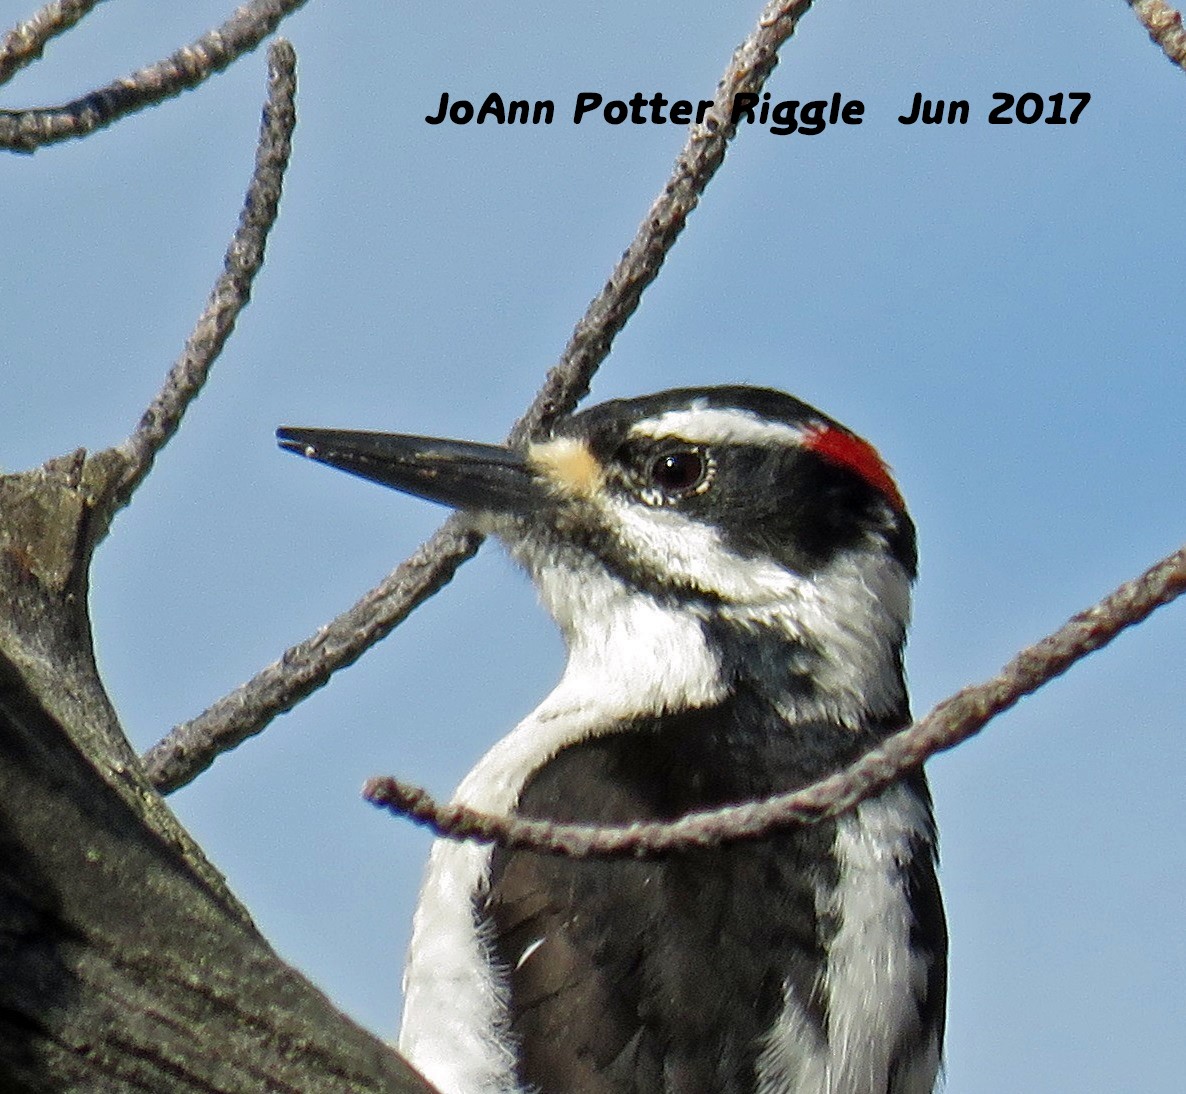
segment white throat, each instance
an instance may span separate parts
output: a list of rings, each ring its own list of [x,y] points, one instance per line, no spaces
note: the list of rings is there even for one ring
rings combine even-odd
[[[862,547],[843,552],[808,576],[794,573],[770,559],[741,556],[726,548],[715,531],[666,513],[637,515],[627,516],[632,541],[648,570],[684,582],[683,591],[658,598],[626,581],[579,552],[512,543],[511,552],[532,574],[543,604],[558,623],[568,646],[568,663],[562,681],[537,713],[564,710],[569,717],[588,712],[592,724],[709,705],[725,697],[731,684],[720,647],[707,637],[705,628],[719,632],[720,626],[767,637],[774,647],[768,662],[784,682],[781,665],[811,674],[813,697],[783,711],[788,720],[825,718],[854,728],[903,711],[906,700],[900,656],[910,615],[910,577],[900,563],[884,551]],[[712,596],[697,596],[694,574],[710,574]],[[773,698],[780,680],[769,680]]]

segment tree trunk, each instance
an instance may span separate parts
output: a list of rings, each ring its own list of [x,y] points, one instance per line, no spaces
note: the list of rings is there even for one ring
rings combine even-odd
[[[275,955],[219,875],[149,784],[114,715],[95,668],[87,606],[87,573],[112,475],[110,451],[88,459],[81,451],[35,471],[0,478],[0,1091],[302,1091],[388,1091],[422,1094],[431,1090],[391,1049],[339,1013],[322,994]]]

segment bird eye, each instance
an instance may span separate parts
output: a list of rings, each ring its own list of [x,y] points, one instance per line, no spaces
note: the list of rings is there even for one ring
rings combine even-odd
[[[654,459],[649,468],[650,483],[669,495],[680,495],[692,492],[707,484],[709,462],[705,454],[697,449],[691,448],[665,452]]]

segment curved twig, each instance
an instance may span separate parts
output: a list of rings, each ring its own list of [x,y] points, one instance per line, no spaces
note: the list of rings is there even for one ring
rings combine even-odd
[[[737,47],[717,87],[713,105],[702,124],[694,124],[670,176],[601,292],[595,297],[576,326],[557,365],[550,372],[529,408],[514,426],[508,440],[516,445],[571,411],[585,394],[597,368],[609,353],[612,342],[638,306],[643,291],[656,278],[664,260],[707,185],[723,161],[728,145],[737,129],[729,120],[735,95],[760,91],[778,63],[778,49],[791,35],[814,0],[777,0],[766,5],[750,35]]]
[[[1144,25],[1153,41],[1160,46],[1167,57],[1180,68],[1186,71],[1186,31],[1183,30],[1181,13],[1161,0],[1127,0],[1140,22]]]
[[[268,95],[263,111],[254,168],[237,229],[227,249],[222,274],[217,278],[206,306],[162,386],[131,435],[114,450],[122,464],[117,481],[112,484],[106,514],[107,520],[126,504],[150,470],[156,455],[175,433],[188,406],[197,397],[250,295],[254,278],[262,265],[268,235],[276,219],[295,125],[296,55],[290,43],[280,38],[269,49]]]
[[[671,175],[606,284],[576,326],[560,358],[529,407],[510,432],[509,443],[519,443],[573,409],[586,392],[594,372],[608,354],[614,338],[634,311],[645,288],[655,279],[665,257],[721,162],[736,128],[728,122],[734,94],[759,91],[777,63],[777,53],[813,0],[776,0],[765,7],[753,32],[735,51],[717,89],[713,107],[703,124],[693,126]],[[144,756],[150,778],[164,793],[186,784],[222,753],[258,732],[358,657],[451,579],[458,566],[475,553],[482,540],[461,518],[453,518],[381,583],[347,611],[191,721],[176,727]]]
[[[0,42],[0,86],[6,83],[22,68],[40,58],[49,41],[73,27],[103,0],[52,0],[31,17],[13,28]]]
[[[1185,546],[1074,617],[1053,634],[1019,653],[993,679],[961,690],[936,706],[926,717],[890,737],[843,770],[798,791],[720,809],[689,814],[668,823],[652,822],[610,827],[567,824],[485,814],[457,804],[439,805],[423,790],[386,777],[369,780],[363,794],[373,803],[409,817],[447,838],[476,840],[579,857],[641,855],[715,845],[732,840],[755,837],[785,825],[814,823],[848,810],[940,751],[951,748],[979,731],[987,722],[1116,637],[1186,591],[1186,550]]]
[[[477,552],[483,537],[468,528],[463,517],[453,516],[409,558],[345,612],[311,636],[285,652],[283,656],[189,722],[179,725],[142,756],[148,778],[163,794],[185,785],[213,763],[219,754],[232,749],[328,681],[334,672],[353,663],[368,648],[392,630],[421,602],[445,586],[462,563]]]
[[[127,115],[170,98],[220,72],[245,53],[255,48],[287,15],[300,8],[307,0],[255,0],[237,9],[226,22],[161,61],[133,73],[62,106],[0,111],[0,149],[31,152],[42,146],[85,135]]]

